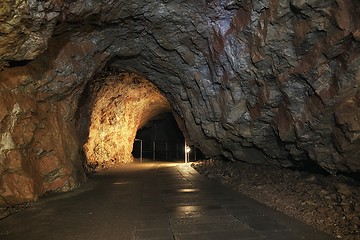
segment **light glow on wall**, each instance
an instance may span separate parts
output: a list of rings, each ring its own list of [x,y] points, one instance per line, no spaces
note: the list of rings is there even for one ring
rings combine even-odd
[[[88,140],[84,147],[88,165],[92,165],[96,168],[108,167],[120,163],[127,163],[135,161],[131,153],[137,130],[155,116],[163,112],[171,111],[170,103],[167,100],[154,85],[145,79],[134,74],[122,74],[114,76],[107,76],[98,90],[92,104],[91,122]]]

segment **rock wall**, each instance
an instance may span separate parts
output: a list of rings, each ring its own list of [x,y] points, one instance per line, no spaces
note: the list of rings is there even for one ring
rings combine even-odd
[[[50,100],[46,102],[38,102],[33,94],[15,88],[11,88],[11,84],[15,81],[20,81],[24,80],[21,75],[14,72],[11,75],[1,74],[2,83],[0,86],[1,97],[0,102],[0,141],[0,205],[9,205],[26,202],[37,198],[47,192],[52,191],[64,191],[72,189],[84,181],[85,177],[81,163],[78,159],[79,147],[77,139],[74,135],[75,129],[72,118],[72,113],[76,107],[72,99],[66,98],[60,101],[54,100]]]
[[[95,51],[89,55],[87,51],[93,48],[89,40],[83,41],[67,42],[60,38],[54,38],[48,43],[51,48],[25,66],[14,66],[6,68],[0,72],[0,141],[0,205],[11,205],[31,201],[48,192],[55,191],[68,191],[78,186],[86,179],[81,158],[82,147],[76,134],[75,119],[75,114],[78,108],[77,101],[84,85],[83,78],[89,78],[95,73],[90,71],[86,67],[98,68],[106,57],[106,53],[99,54]]]
[[[300,166],[309,161],[331,172],[344,171],[359,171],[358,151],[349,150],[359,143],[357,129],[350,127],[358,121],[356,116],[359,109],[355,108],[359,81],[359,46],[358,37],[359,17],[359,3],[354,1],[259,1],[251,5],[250,1],[243,2],[227,7],[218,2],[213,7],[213,36],[211,36],[211,52],[210,57],[213,63],[213,82],[219,82],[221,87],[218,93],[221,97],[213,102],[222,108],[217,124],[209,128],[211,136],[224,139],[221,143],[223,147],[222,153],[229,158],[238,159],[260,164],[274,164],[284,166]],[[348,118],[342,123],[336,117],[338,110],[345,118],[344,107],[348,104],[352,105],[352,119]],[[218,10],[225,6],[225,11]]]
[[[0,9],[0,33],[0,69],[10,61],[16,61],[31,60],[46,50],[48,41],[56,24],[62,4],[63,0],[43,1],[36,1],[18,0],[14,1],[10,0],[3,0]]]
[[[356,0],[308,0],[300,1],[288,0],[230,1],[226,0],[176,1],[83,1],[35,0],[31,1],[5,1],[0,11],[1,15],[0,40],[1,81],[0,116],[1,196],[26,196],[21,202],[53,188],[47,187],[36,191],[44,180],[35,180],[41,173],[35,166],[41,157],[28,153],[35,143],[46,146],[50,137],[41,137],[58,128],[58,138],[65,142],[56,147],[57,151],[44,147],[61,166],[68,164],[64,171],[75,180],[76,166],[81,166],[81,161],[77,161],[79,144],[74,133],[67,135],[75,127],[72,123],[84,85],[107,65],[120,71],[140,73],[156,85],[165,94],[177,116],[186,137],[192,140],[207,156],[222,156],[228,159],[246,161],[255,164],[275,165],[285,167],[319,166],[329,172],[357,173],[360,169],[359,152],[359,126],[360,36],[359,25],[360,2]],[[13,131],[24,133],[25,138],[15,139]],[[18,179],[8,173],[19,175]],[[21,190],[20,185],[29,186]]]

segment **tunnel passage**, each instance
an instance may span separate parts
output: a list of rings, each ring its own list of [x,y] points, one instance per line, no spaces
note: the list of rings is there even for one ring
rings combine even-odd
[[[137,131],[136,136],[136,140],[134,143],[133,153],[134,157],[139,158],[141,157],[145,159],[160,160],[166,160],[171,161],[181,159],[183,158],[184,150],[184,137],[182,133],[177,124],[176,120],[171,112],[166,112],[156,116],[147,123],[141,128]]]
[[[185,138],[172,112],[167,112],[157,115],[137,131],[136,138],[134,142],[133,152],[133,156],[141,161],[142,160],[171,161],[184,161],[185,147]],[[187,139],[187,146],[190,147],[189,157],[189,161],[194,161],[206,158],[206,157],[201,150]]]
[[[359,151],[360,142],[359,107],[360,62],[359,1],[278,1],[240,1],[232,6],[234,1],[214,0],[210,1],[95,1],[90,4],[86,1],[45,1],[6,1],[0,12],[4,14],[5,32],[1,33],[0,60],[0,205],[30,201],[50,190],[65,191],[78,186],[83,178],[78,149],[86,142],[79,144],[74,125],[74,112],[83,103],[77,103],[84,85],[110,61],[118,70],[142,73],[163,91],[182,120],[191,140],[197,143],[208,156],[218,157],[260,165],[273,165],[281,167],[299,167],[305,161],[312,161],[330,173],[358,174],[360,170]]]
[[[99,76],[91,83],[87,91],[90,91],[91,99],[89,105],[91,113],[88,117],[90,118],[89,124],[88,136],[84,146],[84,150],[86,157],[86,165],[94,169],[101,167],[107,167],[114,164],[132,162],[134,159],[132,155],[133,144],[137,130],[145,125],[149,120],[162,113],[171,111],[171,106],[167,100],[154,85],[141,76],[134,74],[123,73],[109,75]]]

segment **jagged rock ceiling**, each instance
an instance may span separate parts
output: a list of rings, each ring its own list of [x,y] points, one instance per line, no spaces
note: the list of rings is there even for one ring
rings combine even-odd
[[[4,2],[0,10],[2,23],[0,29],[0,93],[0,143],[1,203],[11,203],[33,199],[47,191],[70,189],[83,179],[79,159],[81,145],[75,131],[75,117],[79,99],[86,83],[105,67],[125,72],[134,72],[146,77],[162,91],[183,123],[182,129],[189,134],[188,138],[209,156],[222,156],[232,160],[246,161],[255,164],[270,164],[287,167],[311,164],[318,165],[332,173],[343,172],[354,173],[360,170],[359,152],[360,110],[359,84],[360,78],[360,32],[359,24],[360,2],[356,0],[315,0],[301,1],[289,0],[279,1],[273,0],[155,1],[112,1],[18,0]]]

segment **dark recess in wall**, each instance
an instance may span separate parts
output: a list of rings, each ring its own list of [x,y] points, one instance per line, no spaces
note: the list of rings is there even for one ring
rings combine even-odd
[[[308,158],[302,161],[300,165],[292,167],[289,167],[288,169],[300,171],[307,172],[315,174],[318,174],[326,176],[330,175],[331,174],[315,162],[312,161]]]
[[[30,62],[32,61],[30,60],[23,60],[19,61],[9,61],[8,64],[9,62],[9,67],[18,67],[25,66]]]
[[[353,179],[358,182],[359,185],[360,183],[360,172],[346,173],[341,172],[341,173],[338,174],[345,176],[346,177],[351,177],[349,178]]]

